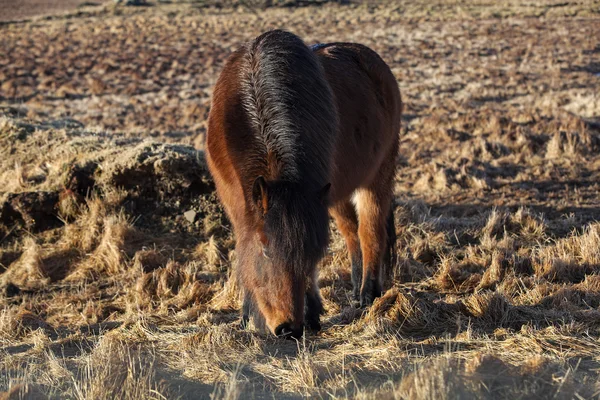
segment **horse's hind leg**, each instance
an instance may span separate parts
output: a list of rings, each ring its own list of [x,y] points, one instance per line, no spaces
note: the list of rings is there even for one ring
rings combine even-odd
[[[389,211],[386,227],[387,235],[387,243],[384,256],[385,260],[383,264],[383,276],[388,277],[393,275],[396,264],[397,257],[396,252],[396,243],[397,237],[395,225],[394,208],[393,201]]]
[[[359,222],[358,234],[360,242],[363,260],[362,281],[360,292],[360,306],[366,306],[371,304],[375,298],[381,295],[383,284],[383,272],[381,267],[384,255],[388,247],[387,232],[387,226],[393,193],[391,187],[393,176],[393,170],[386,174],[381,167],[379,178],[370,187],[358,190],[354,196],[357,206]]]
[[[354,206],[349,200],[336,205],[330,211],[336,222],[338,228],[345,240],[351,264],[351,275],[353,287],[353,297],[355,301],[359,301],[359,296],[362,279],[362,261],[360,243],[358,233],[358,217]]]

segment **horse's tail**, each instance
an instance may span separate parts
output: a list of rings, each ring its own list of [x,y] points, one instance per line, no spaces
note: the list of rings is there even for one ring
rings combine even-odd
[[[390,209],[387,220],[386,228],[387,232],[387,255],[386,253],[387,263],[385,274],[388,279],[394,276],[397,260],[396,245],[397,235],[395,227],[394,208],[393,205]]]

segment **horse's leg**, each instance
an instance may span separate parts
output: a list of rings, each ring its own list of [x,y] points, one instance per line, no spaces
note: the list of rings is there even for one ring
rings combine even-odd
[[[359,225],[358,231],[363,259],[362,282],[360,293],[360,306],[370,305],[376,297],[381,295],[383,284],[383,277],[381,265],[388,245],[387,234],[387,226],[393,193],[392,192],[393,169],[386,164],[380,170],[377,180],[367,188],[358,190],[354,196],[357,206]]]
[[[354,300],[358,301],[362,278],[362,261],[360,245],[358,233],[358,219],[354,205],[349,201],[339,203],[329,211],[334,218],[338,228],[345,240],[351,264],[351,275],[353,287],[353,296]]]
[[[252,318],[254,327],[260,331],[264,331],[266,326],[264,317],[259,309],[253,292],[255,288],[251,284],[254,271],[251,259],[246,256],[248,243],[248,238],[242,233],[245,231],[238,231],[241,235],[236,238],[236,249],[237,257],[235,268],[235,274],[230,279],[236,279],[242,295],[242,304],[240,326],[242,329],[247,327],[250,320]]]
[[[393,201],[390,208],[386,226],[387,234],[387,242],[384,266],[384,272],[383,270],[384,277],[393,275],[396,264],[397,257],[396,252],[396,244],[397,236],[395,224],[394,209]]]
[[[251,295],[247,290],[243,290],[243,298],[242,311],[242,315],[240,323],[240,328],[245,329],[247,327],[251,313],[252,302]]]
[[[305,313],[305,326],[310,330],[316,332],[320,331],[321,327],[320,322],[320,316],[323,312],[323,307],[318,285],[317,276],[316,270],[312,277],[307,278],[309,279],[306,290]]]

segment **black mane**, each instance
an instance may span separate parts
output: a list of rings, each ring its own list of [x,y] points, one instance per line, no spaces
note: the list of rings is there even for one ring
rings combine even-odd
[[[269,196],[269,209],[265,217],[264,230],[269,240],[269,256],[276,264],[288,266],[293,269],[297,277],[306,273],[308,265],[315,265],[324,255],[329,238],[328,212],[326,207],[316,192],[312,191],[293,183],[283,182],[276,182],[270,185]]]
[[[263,175],[269,180],[285,180],[302,184],[315,191],[330,181],[330,162],[338,126],[337,113],[332,92],[326,79],[321,65],[315,54],[294,34],[280,30],[273,30],[263,34],[247,45],[243,96],[244,107],[249,116],[253,134],[259,144],[251,151],[257,153],[255,159],[265,160]],[[251,183],[257,176],[247,178]]]

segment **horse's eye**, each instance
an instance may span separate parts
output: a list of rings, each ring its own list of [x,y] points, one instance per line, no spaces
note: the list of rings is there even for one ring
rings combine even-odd
[[[270,259],[269,255],[268,254],[267,248],[264,246],[262,246],[262,253],[263,257],[267,258],[265,259]]]

